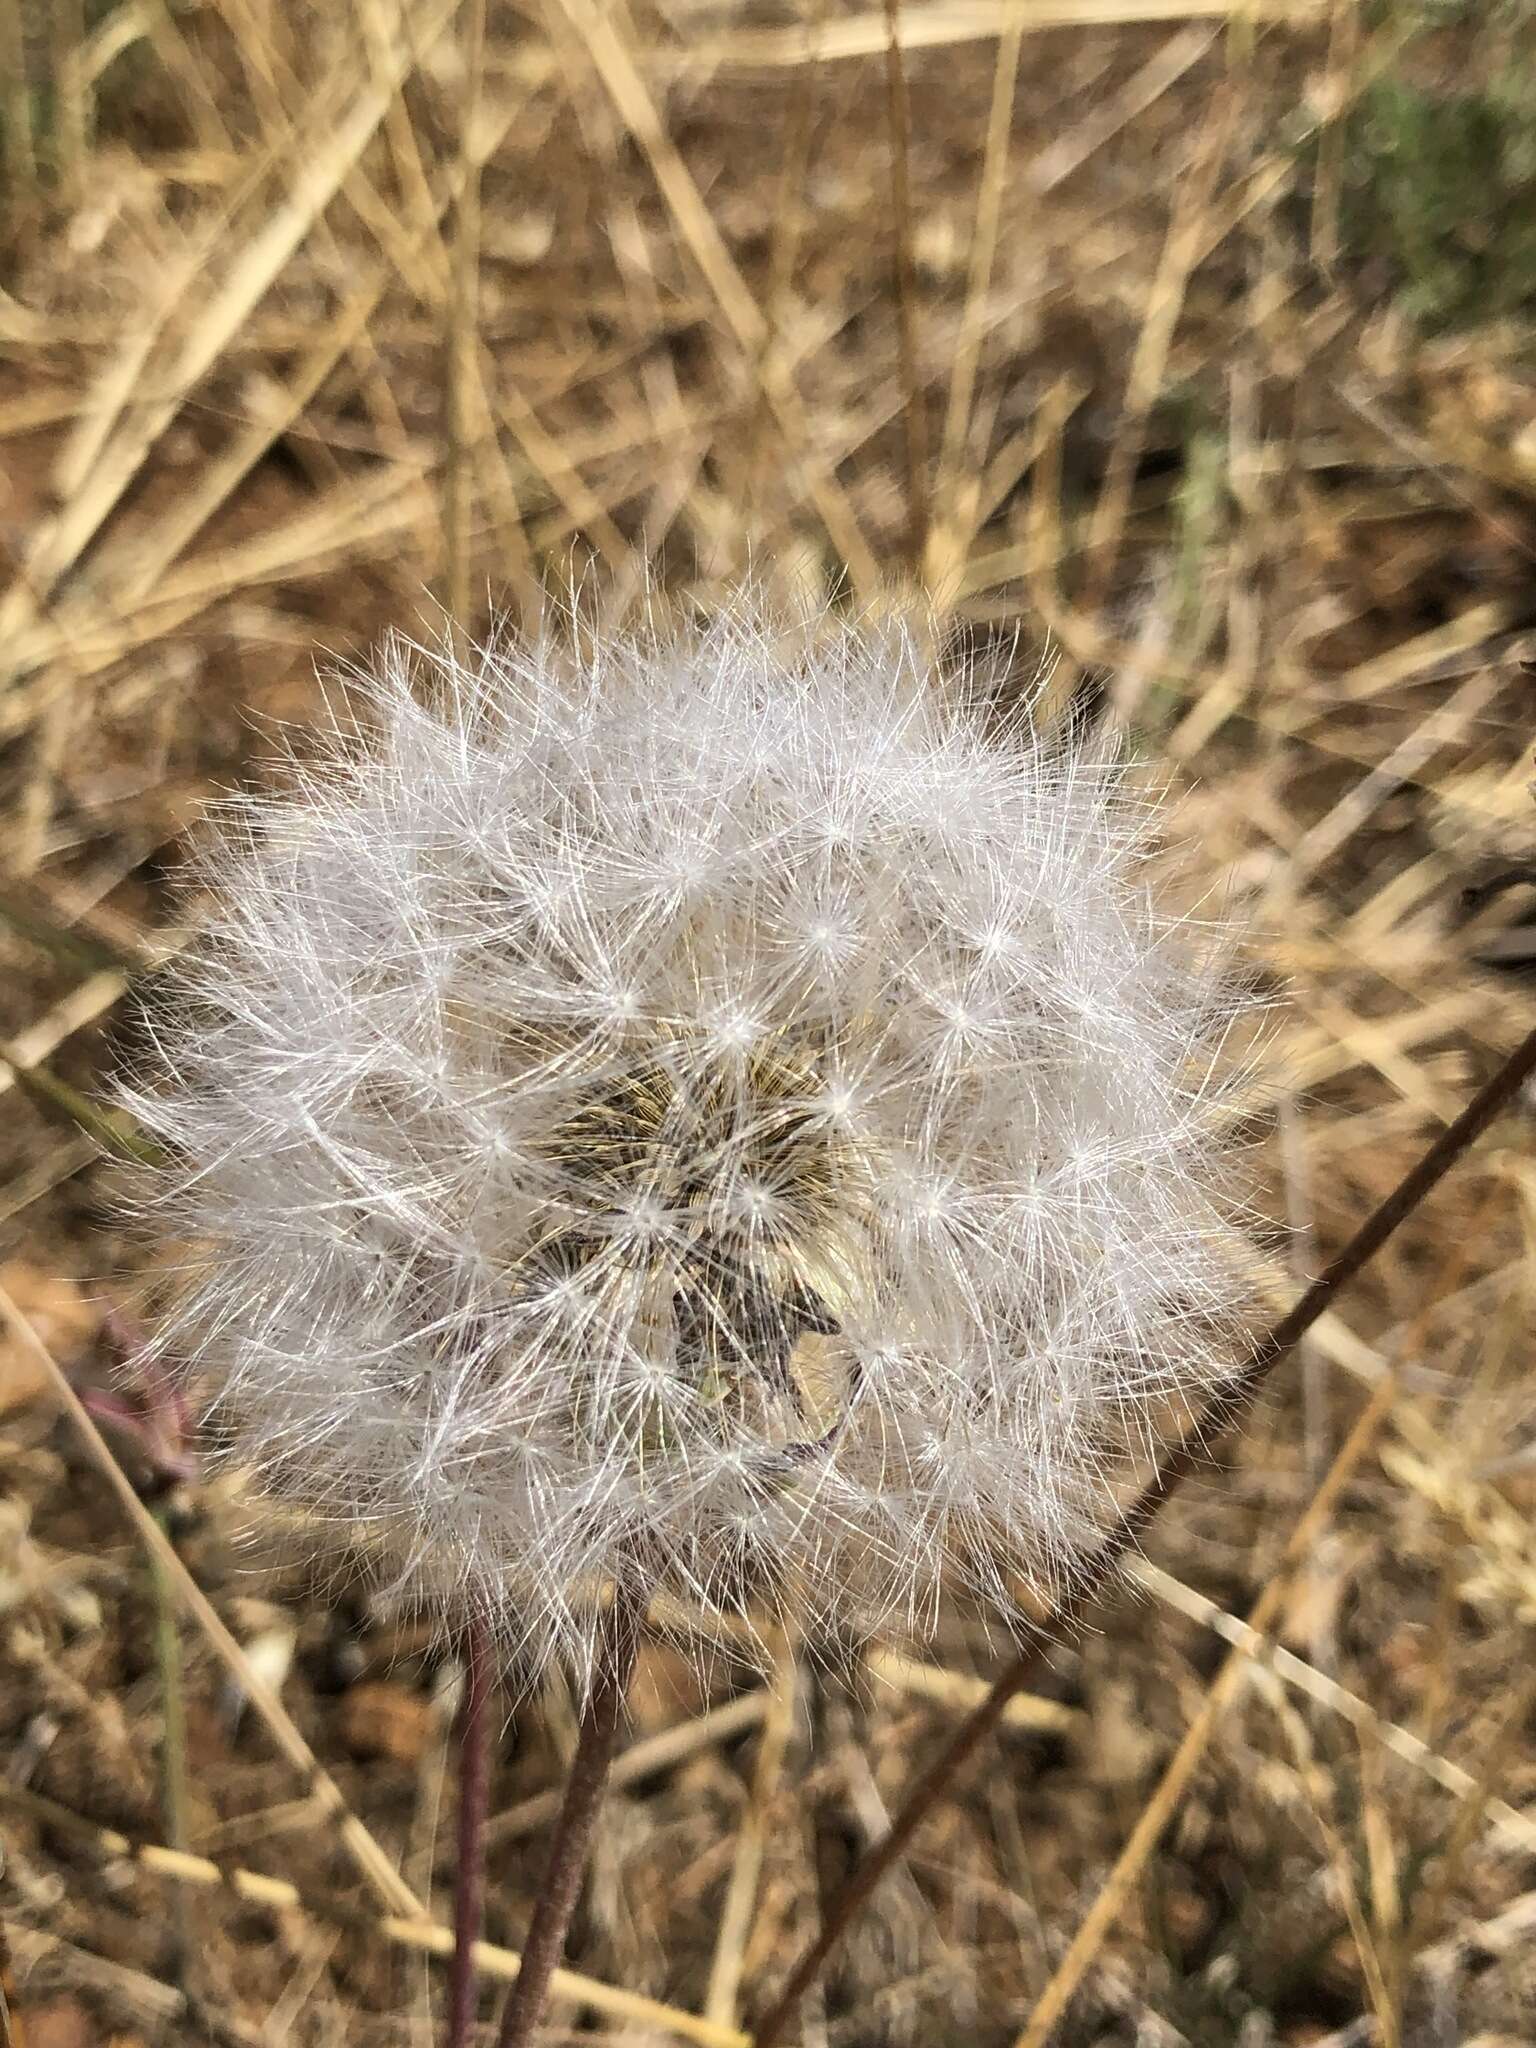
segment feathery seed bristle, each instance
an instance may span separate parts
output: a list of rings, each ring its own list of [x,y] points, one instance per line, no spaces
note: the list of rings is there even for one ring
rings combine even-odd
[[[390,646],[366,689],[368,724],[300,774],[295,793],[241,802],[206,871],[222,907],[213,934],[159,998],[161,1075],[134,1095],[137,1113],[181,1162],[160,1197],[205,1251],[170,1341],[197,1364],[263,1485],[387,1549],[423,1601],[477,1603],[535,1671],[557,1656],[583,1664],[595,1604],[616,1579],[750,1617],[791,1602],[813,1625],[925,1628],[947,1582],[999,1603],[1059,1584],[1112,1511],[1115,1470],[1171,1400],[1194,1403],[1223,1370],[1234,1271],[1219,1172],[1216,1055],[1236,1001],[1213,942],[1155,909],[1141,874],[1149,820],[1113,761],[983,717],[970,691],[937,678],[910,637],[839,627],[786,652],[783,634],[742,614],[669,642],[622,642],[587,658],[497,644],[469,659]]]

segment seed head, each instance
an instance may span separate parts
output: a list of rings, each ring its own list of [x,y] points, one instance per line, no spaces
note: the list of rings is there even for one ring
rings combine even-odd
[[[171,1343],[192,1359],[260,1483],[380,1546],[426,1604],[476,1602],[533,1672],[560,1655],[581,1663],[596,1605],[614,1583],[741,1618],[790,1610],[818,1625],[924,1630],[947,1583],[1011,1609],[1022,1589],[1055,1590],[1107,1519],[1126,1454],[1220,1375],[1233,1269],[1217,1183],[1215,1057],[1235,1001],[1206,936],[1156,909],[1143,874],[1150,822],[1115,763],[991,713],[974,681],[944,682],[903,633],[827,627],[812,639],[737,614],[681,637],[602,646],[587,657],[497,643],[469,657],[389,646],[364,691],[364,717],[285,793],[240,802],[205,870],[220,907],[213,931],[157,1001],[161,1073],[134,1106],[179,1162],[161,1192],[201,1252]]]

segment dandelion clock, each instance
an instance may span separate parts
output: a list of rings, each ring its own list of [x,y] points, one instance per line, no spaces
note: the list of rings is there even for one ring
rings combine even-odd
[[[1109,752],[1045,738],[974,676],[944,677],[902,629],[781,629],[743,610],[688,632],[567,652],[497,643],[471,656],[387,647],[349,725],[278,794],[233,802],[203,875],[217,907],[211,929],[156,997],[157,1065],[134,1105],[174,1162],[155,1195],[199,1257],[166,1344],[196,1365],[238,1457],[266,1491],[365,1541],[400,1586],[456,1627],[473,1621],[503,1669],[527,1680],[559,1662],[579,1687],[597,1782],[643,1616],[703,1614],[764,1635],[773,1624],[922,1636],[950,1587],[1006,1618],[1061,1588],[1111,1516],[1127,1457],[1221,1377],[1229,1348],[1233,1263],[1219,1169],[1218,1053],[1235,1001],[1210,933],[1159,910],[1146,879],[1151,817]],[[529,1943],[502,2039],[527,2037],[565,1923]]]

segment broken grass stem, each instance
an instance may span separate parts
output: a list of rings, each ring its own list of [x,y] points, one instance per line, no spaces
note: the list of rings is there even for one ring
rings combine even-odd
[[[1128,1551],[1190,1474],[1208,1458],[1213,1443],[1247,1415],[1269,1375],[1428,1194],[1536,1072],[1536,1033],[1534,1029],[1384,1200],[1293,1306],[1255,1346],[1244,1366],[1200,1422],[1169,1453],[1068,1596],[1041,1624],[1033,1624],[1013,1661],[999,1674],[988,1694],[912,1786],[888,1832],[856,1868],[824,1917],[821,1932],[807,1949],[754,2033],[754,2048],[771,2048],[782,2040],[800,2002],[870,1896],[903,1855],[924,1818],[977,1747],[999,1723],[1008,1704],[1027,1683],[1046,1648],[1077,1625],[1115,1578]]]

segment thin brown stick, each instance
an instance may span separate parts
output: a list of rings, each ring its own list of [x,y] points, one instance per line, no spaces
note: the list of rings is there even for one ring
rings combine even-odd
[[[590,1691],[581,1718],[579,1735],[540,1893],[522,1951],[521,1970],[505,2002],[496,2048],[527,2048],[540,2019],[579,1895],[592,1836],[602,1801],[620,1719],[638,1651],[643,1605],[618,1591],[602,1622]]]
[[[484,1878],[484,1844],[489,1782],[489,1705],[491,1689],[491,1658],[485,1622],[477,1617],[471,1620],[465,1634],[465,1689],[460,1728],[458,1803],[454,1887],[454,1949],[450,1968],[448,2020],[445,2035],[446,2048],[467,2048],[475,2016],[478,1986],[475,1951],[483,1916]]]
[[[864,1858],[825,1915],[821,1932],[805,1951],[755,2032],[755,2048],[768,2048],[782,2040],[799,2003],[869,1897],[905,1853],[924,1818],[974,1751],[999,1723],[1010,1700],[1025,1686],[1050,1642],[1079,1625],[1095,1601],[1109,1589],[1130,1549],[1181,1485],[1208,1457],[1211,1445],[1247,1415],[1269,1375],[1443,1177],[1536,1072],[1536,1033],[1534,1029],[1391,1192],[1294,1305],[1254,1347],[1247,1361],[1199,1425],[1176,1444],[1078,1580],[1074,1589],[1042,1623],[1029,1623],[1023,1645],[982,1702],[916,1780],[895,1817],[889,1834]]]

